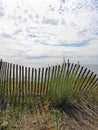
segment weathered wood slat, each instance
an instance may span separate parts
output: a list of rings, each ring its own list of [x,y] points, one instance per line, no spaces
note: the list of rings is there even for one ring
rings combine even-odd
[[[9,102],[11,106],[11,104],[12,92],[12,75],[11,77],[12,73],[12,64],[10,64],[10,68],[9,77],[9,94],[10,102]]]
[[[40,89],[39,91],[40,87],[40,72],[41,74],[40,70],[41,71],[39,67],[38,72],[38,79],[37,92],[37,96],[41,95],[40,94]]]
[[[47,79],[47,74],[48,68],[45,69],[45,74],[43,87],[43,95],[47,96],[46,95],[47,87],[46,85]]]
[[[2,62],[2,58],[0,61],[0,71],[1,73]]]
[[[28,91],[27,84],[28,86],[27,81],[27,67],[25,67],[25,86],[24,84],[25,88],[25,102],[27,105],[27,97]]]
[[[16,97],[17,95],[16,100],[16,105],[18,106],[19,93],[19,89],[18,76],[18,65],[16,65],[16,74],[15,72],[16,80]]]
[[[54,74],[55,70],[54,72],[55,68],[53,65],[51,72],[50,83],[49,96],[50,97],[51,96],[51,92],[53,88],[53,86]]]
[[[8,100],[9,90],[9,63],[7,63],[7,79],[6,83],[7,81],[6,86],[6,94]]]
[[[34,68],[32,68],[31,77],[31,94],[33,97],[34,93]]]
[[[42,68],[41,77],[41,83],[40,92],[40,96],[42,96],[43,88],[44,75],[44,68]]]
[[[54,73],[53,80],[53,86],[52,86],[54,90],[52,91],[56,90],[56,86],[57,76],[57,64],[54,69]]]
[[[73,62],[70,66],[69,74],[69,78],[71,76],[74,65]]]
[[[55,90],[58,90],[58,87],[60,83],[60,65],[55,66],[58,67],[54,70],[57,71],[55,73],[56,77],[55,82]]]
[[[1,74],[1,84],[3,88],[4,88],[4,74],[5,62],[2,63]],[[4,93],[4,89],[3,90]]]
[[[36,89],[37,91],[37,69],[35,69],[35,74],[34,83],[35,81],[34,86],[34,96],[38,95],[37,94]]]
[[[21,66],[19,66],[19,106],[21,104],[22,92],[21,79]]]
[[[24,82],[24,66],[22,66],[22,108],[24,105],[24,101],[25,103],[24,99],[25,95]]]
[[[13,81],[13,88],[12,92],[14,95],[15,91],[15,64],[13,64],[13,76],[12,81],[13,79],[12,83]]]
[[[49,85],[51,73],[50,74],[51,69],[52,68],[48,67],[48,74],[47,81],[47,85],[46,96],[48,96],[49,88],[50,86]]]
[[[16,102],[16,92],[15,79],[15,64],[13,64],[12,69],[13,67],[13,71],[12,74],[13,72],[12,77],[12,87],[13,85],[12,90],[12,106],[13,104],[15,107]]]
[[[30,98],[31,94],[30,92],[31,90],[30,77],[30,67],[28,67],[28,98]]]

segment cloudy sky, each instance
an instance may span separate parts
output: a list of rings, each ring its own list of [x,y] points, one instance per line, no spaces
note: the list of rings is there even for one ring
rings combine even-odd
[[[96,0],[0,0],[0,58],[1,58],[9,62],[21,64],[27,66],[44,66],[50,64],[55,64],[60,63],[63,59],[64,56],[66,60],[68,57],[70,60],[75,62],[80,61],[80,63],[85,64],[98,64],[98,1]]]

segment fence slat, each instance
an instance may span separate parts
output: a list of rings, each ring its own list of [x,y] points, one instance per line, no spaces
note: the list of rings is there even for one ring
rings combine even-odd
[[[34,68],[32,68],[31,81],[31,96],[35,95],[34,94]]]
[[[19,105],[21,105],[22,92],[21,83],[21,66],[19,66]]]
[[[15,90],[15,64],[13,64],[13,76],[12,81],[13,79],[12,83],[13,82],[12,95],[13,100],[12,98],[12,104],[16,105],[14,104],[15,102],[16,97]]]
[[[37,97],[39,95],[40,89],[39,91],[40,87],[40,67],[38,70],[38,79],[37,92]]]
[[[43,95],[46,95],[46,91],[47,89],[46,85],[47,79],[47,74],[48,68],[46,68],[45,71],[44,83],[43,88]]]
[[[16,97],[17,95],[16,100],[16,105],[18,106],[19,93],[19,89],[18,76],[18,65],[16,65],[16,75],[15,73],[16,79]]]
[[[69,76],[73,73],[72,72],[74,64],[73,63],[70,65]]]
[[[52,70],[50,80],[50,87],[49,92],[49,96],[51,96],[51,94],[53,87],[54,77],[55,67],[53,65]]]
[[[1,73],[2,62],[2,58],[0,61],[0,71]]]
[[[46,96],[48,96],[49,88],[50,75],[50,68],[49,66],[48,71],[47,83]]]
[[[37,69],[35,69],[35,76],[34,83],[35,81],[34,88],[34,96],[36,96],[37,84]]]
[[[30,67],[28,67],[28,97],[29,99],[31,95],[30,94],[31,89],[30,86]]]
[[[42,68],[41,77],[41,81],[40,94],[40,98],[42,96],[43,86],[43,80],[44,76],[43,78],[44,74],[44,68]]]
[[[58,65],[55,71],[56,71],[56,75],[55,86],[55,90],[59,89],[58,88],[58,85],[60,81],[59,77],[60,79],[59,74],[60,76],[60,65]]]
[[[9,63],[7,63],[7,77],[6,90],[6,94],[8,100],[9,90]]]
[[[11,106],[12,93],[12,64],[10,64],[10,68],[9,77],[9,94],[10,102],[9,102]]]
[[[51,87],[54,87],[54,90],[56,86],[57,74],[57,66],[58,65],[54,66],[54,70],[53,81],[54,86]]]
[[[27,96],[28,92],[27,81],[27,67],[25,67],[25,102],[27,105]]]
[[[12,77],[13,81],[13,91],[12,91],[14,94],[15,90],[15,65],[13,63],[13,79]]]
[[[24,66],[22,66],[22,107],[24,107]]]

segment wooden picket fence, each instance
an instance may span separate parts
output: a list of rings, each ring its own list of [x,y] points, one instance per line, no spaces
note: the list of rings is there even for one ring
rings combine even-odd
[[[0,106],[6,107],[6,105],[18,106],[19,104],[25,105],[29,104],[28,105],[32,104],[34,97],[38,97],[42,98],[42,97],[46,98],[49,96],[50,92],[50,90],[55,89],[54,93],[55,92],[59,85],[60,88],[62,84],[62,81],[64,85],[67,81],[68,83],[68,79],[71,78],[72,85],[74,89],[74,94],[76,94],[78,95],[85,92],[90,89],[94,89],[98,87],[98,80],[97,75],[92,72],[86,68],[78,64],[70,63],[69,60],[68,60],[60,65],[53,66],[44,68],[37,68],[39,69],[34,68],[26,67],[19,65],[5,62],[1,60],[0,63]],[[74,78],[72,78],[73,76],[73,74],[77,76]],[[57,82],[58,78],[59,76],[59,83]],[[62,78],[64,79],[66,80],[62,80]]]

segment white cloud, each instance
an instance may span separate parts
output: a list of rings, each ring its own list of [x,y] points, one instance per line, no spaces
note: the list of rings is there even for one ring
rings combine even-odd
[[[60,61],[60,57],[64,57],[64,56],[71,59],[75,59],[79,60],[79,59],[83,62],[88,62],[93,61],[92,59],[96,59],[96,55],[98,55],[98,33],[96,28],[98,27],[97,25],[98,17],[96,5],[95,0],[60,0],[25,0],[3,0],[1,6],[0,4],[1,13],[2,15],[2,8],[4,9],[2,19],[0,19],[0,53],[1,57],[7,60],[7,57],[9,57],[9,60],[12,61],[14,56],[14,60],[18,63],[27,63],[27,61],[29,61],[34,58],[34,62],[38,63],[36,57],[41,57],[44,59],[39,62],[49,63],[47,62],[49,61]],[[87,41],[87,45],[83,46],[85,41]],[[45,56],[49,57],[49,59],[45,62],[46,59]],[[98,63],[98,61],[93,60],[96,63]],[[79,45],[82,44],[81,48]],[[65,46],[69,44],[69,46]],[[75,48],[74,46],[75,43]],[[93,58],[91,59],[92,56]]]

